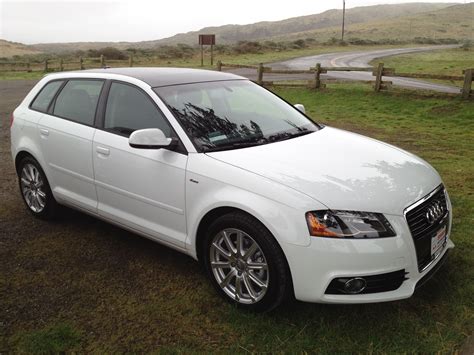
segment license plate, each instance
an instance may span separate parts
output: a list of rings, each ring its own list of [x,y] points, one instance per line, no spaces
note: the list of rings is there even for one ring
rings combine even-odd
[[[437,232],[435,236],[431,238],[431,256],[436,255],[440,253],[446,242],[446,235],[447,230],[446,226],[445,226]]]

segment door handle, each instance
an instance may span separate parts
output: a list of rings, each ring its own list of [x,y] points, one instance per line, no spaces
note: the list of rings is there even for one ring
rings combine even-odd
[[[40,134],[43,136],[49,136],[49,130],[42,128],[40,128]]]
[[[96,148],[96,152],[102,155],[108,156],[110,154],[110,150],[108,148],[97,146]]]

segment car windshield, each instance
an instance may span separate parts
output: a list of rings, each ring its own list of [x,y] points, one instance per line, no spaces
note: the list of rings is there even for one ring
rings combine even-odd
[[[204,152],[234,149],[265,144],[296,137],[317,131],[319,127],[295,108],[265,89],[247,80],[236,80],[168,86],[153,89],[167,105],[194,143],[198,151]]]

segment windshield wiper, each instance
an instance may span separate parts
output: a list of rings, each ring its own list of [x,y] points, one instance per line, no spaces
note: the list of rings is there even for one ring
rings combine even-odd
[[[281,141],[293,138],[298,137],[309,134],[314,132],[316,131],[306,130],[302,130],[304,131],[299,131],[294,133],[284,132],[286,133],[281,133],[269,136],[268,139],[269,141],[274,142]]]
[[[229,150],[248,147],[256,146],[266,144],[267,142],[263,140],[259,141],[247,141],[237,142],[225,144],[219,146],[205,147],[205,152],[211,152]]]

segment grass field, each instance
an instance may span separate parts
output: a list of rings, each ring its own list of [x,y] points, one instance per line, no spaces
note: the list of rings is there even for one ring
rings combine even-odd
[[[2,182],[0,188],[4,204],[0,205],[0,352],[148,352],[155,350],[175,352],[194,351],[256,352],[389,353],[450,353],[458,349],[474,328],[474,154],[474,103],[458,99],[416,95],[411,92],[397,91],[375,94],[367,87],[359,85],[340,85],[319,93],[303,89],[280,89],[276,92],[293,103],[303,103],[311,117],[325,124],[357,132],[395,144],[419,155],[434,165],[444,179],[453,203],[454,221],[452,239],[456,245],[446,264],[430,282],[410,299],[396,302],[367,305],[321,305],[292,302],[268,314],[253,314],[240,311],[222,301],[217,295],[196,262],[167,248],[76,212],[66,210],[61,220],[51,223],[35,220],[29,215],[20,199],[9,157],[7,113],[11,108],[2,106],[1,157]]]
[[[450,75],[463,76],[462,70],[470,68],[474,68],[474,48],[467,50],[460,48],[448,49],[425,52],[408,54],[393,56],[375,60],[370,64],[374,65],[380,61],[384,62],[385,67],[395,68],[396,72],[413,73],[424,73]],[[459,85],[463,82],[455,81],[430,80],[441,83],[454,83]]]

